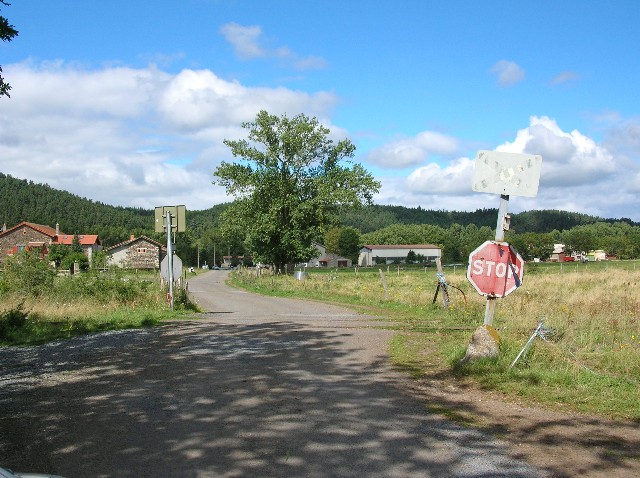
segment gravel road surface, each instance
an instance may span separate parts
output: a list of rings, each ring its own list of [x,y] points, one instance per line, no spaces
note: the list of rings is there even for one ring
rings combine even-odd
[[[209,271],[190,279],[189,289],[205,312],[193,320],[172,323],[153,329],[103,333],[31,348],[0,347],[0,465],[18,470],[56,473],[69,478],[118,477],[543,477],[543,473],[511,456],[506,443],[475,429],[462,428],[428,412],[423,401],[407,392],[404,375],[390,368],[386,351],[391,332],[374,328],[374,320],[339,307],[303,301],[266,298],[224,286],[225,271]]]

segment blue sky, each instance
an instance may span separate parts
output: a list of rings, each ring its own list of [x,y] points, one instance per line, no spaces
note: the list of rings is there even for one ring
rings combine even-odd
[[[498,197],[470,190],[476,151],[493,150],[542,155],[543,163],[537,198],[511,197],[510,210],[562,209],[609,217],[629,217],[640,222],[640,54],[640,2],[542,1],[527,3],[508,1],[320,1],[219,1],[215,0],[86,2],[82,1],[14,0],[0,11],[21,32],[13,41],[0,43],[0,64],[13,88],[10,99],[0,97],[0,172],[39,182],[108,204],[150,208],[160,205],[186,204],[188,210],[201,209],[230,200],[221,188],[212,185],[214,167],[231,157],[222,140],[244,137],[240,123],[252,120],[261,108],[275,114],[315,116],[330,128],[335,139],[350,138],[357,147],[356,157],[383,185],[374,202],[430,209],[467,210],[498,206]]]

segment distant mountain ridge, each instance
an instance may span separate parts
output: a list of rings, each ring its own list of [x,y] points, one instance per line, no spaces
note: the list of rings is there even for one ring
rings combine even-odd
[[[46,185],[0,173],[0,222],[10,227],[22,221],[54,226],[57,222],[61,230],[67,233],[92,233],[99,234],[105,245],[111,245],[128,238],[130,234],[154,236],[154,210],[131,207],[112,206],[81,197]],[[370,232],[394,224],[429,224],[446,227],[456,224],[496,227],[497,209],[479,209],[472,212],[436,210],[398,206],[372,205],[357,211],[345,209],[341,216],[343,225],[355,227],[363,233]],[[554,210],[538,210],[512,214],[511,227],[518,232],[549,232],[555,229],[561,231],[580,225],[602,221],[611,222],[626,222],[632,225],[640,225],[628,219],[605,219],[578,213]],[[200,230],[217,226],[220,215],[229,204],[220,204],[204,210],[187,211],[187,227]]]

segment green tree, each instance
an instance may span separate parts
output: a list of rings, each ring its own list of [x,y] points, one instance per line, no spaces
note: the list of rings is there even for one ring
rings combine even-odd
[[[328,253],[333,253],[338,254],[339,246],[339,241],[341,228],[337,227],[334,227],[327,230],[324,235],[324,247]]]
[[[36,253],[24,251],[12,256],[7,257],[4,263],[4,272],[0,278],[0,291],[5,290],[19,293],[28,296],[39,296],[53,286],[55,272],[46,261],[41,260]]]
[[[417,260],[417,254],[412,250],[411,249],[407,255],[406,260],[407,265],[408,264],[412,264],[416,262]]]
[[[52,244],[48,246],[48,259],[55,264],[56,267],[60,267],[63,259],[72,252],[70,247],[68,245],[60,244]]]
[[[338,227],[327,230],[324,236],[324,245],[327,252],[334,253],[349,259],[356,262],[359,254],[360,238],[360,232],[356,229],[352,227]]]
[[[99,270],[106,269],[108,264],[109,255],[107,254],[106,250],[102,249],[93,253],[91,263],[90,265],[92,270]]]
[[[344,227],[341,228],[338,240],[338,254],[341,256],[352,260],[352,262],[357,263],[359,254],[361,237],[359,231],[352,227]]]
[[[87,256],[82,252],[71,252],[62,259],[60,267],[65,270],[70,270],[73,266],[73,264],[77,262],[79,266],[80,270],[87,270],[89,267],[89,262]]]
[[[281,270],[286,264],[306,261],[316,253],[311,242],[322,237],[325,230],[338,222],[338,212],[341,207],[354,207],[371,203],[373,194],[379,190],[380,185],[363,167],[348,160],[354,156],[355,146],[347,139],[334,143],[329,137],[329,129],[321,125],[316,118],[309,118],[302,113],[290,119],[285,115],[279,117],[260,110],[253,122],[243,123],[243,127],[248,130],[248,140],[225,140],[233,155],[241,161],[233,163],[223,162],[213,173],[218,179],[213,182],[222,186],[237,200],[224,212],[224,221],[244,228],[246,233],[245,244],[256,262],[271,263]]]
[[[587,226],[577,226],[569,230],[562,233],[563,241],[566,247],[566,252],[571,252],[575,251],[582,252],[587,252],[591,250],[596,249],[598,238],[594,233],[595,229],[593,225]]]
[[[554,239],[551,233],[536,233],[530,232],[519,234],[509,231],[506,237],[507,241],[520,253],[524,260],[529,261],[539,257],[542,260],[547,260],[553,252],[554,246]]]
[[[18,31],[12,26],[4,16],[0,15],[0,39],[3,41],[10,41],[18,35]],[[5,96],[10,97],[9,92],[11,90],[11,86],[5,82],[5,80],[2,76],[2,68],[0,65],[0,96]],[[4,0],[0,0],[1,4],[6,6],[10,5]]]

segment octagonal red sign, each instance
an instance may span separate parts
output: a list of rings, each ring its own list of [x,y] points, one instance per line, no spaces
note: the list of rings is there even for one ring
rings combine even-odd
[[[472,252],[469,257],[469,264],[467,272],[467,278],[479,294],[492,297],[504,297],[513,291],[521,285],[524,271],[524,261],[514,248],[505,242],[487,241]]]

